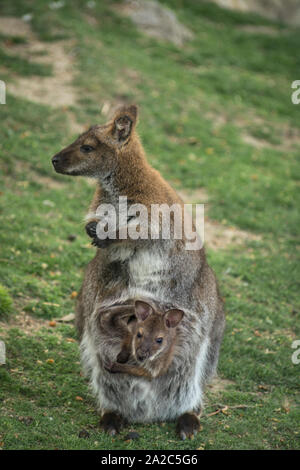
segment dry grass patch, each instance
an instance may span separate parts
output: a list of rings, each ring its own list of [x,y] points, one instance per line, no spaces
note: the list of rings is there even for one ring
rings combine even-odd
[[[74,62],[72,53],[72,49],[75,44],[75,40],[62,41],[50,43],[46,43],[39,40],[31,29],[29,24],[18,18],[10,17],[2,17],[0,20],[0,33],[9,36],[25,37],[27,43],[17,44],[13,43],[4,45],[4,49],[7,54],[17,55],[34,63],[49,65],[52,67],[52,76],[47,77],[35,76],[25,77],[15,76],[13,81],[8,84],[8,91],[13,94],[34,102],[40,103],[55,107],[65,106],[69,106],[76,103],[76,92],[72,84],[74,73]]]
[[[233,245],[242,245],[249,241],[258,241],[262,238],[260,236],[231,226],[227,226],[211,219],[207,216],[205,216],[204,234],[205,236],[205,245],[214,250],[223,249]],[[205,204],[205,213],[209,212],[209,196],[203,188],[197,190],[188,192],[183,190],[177,192],[185,203],[196,203]]]

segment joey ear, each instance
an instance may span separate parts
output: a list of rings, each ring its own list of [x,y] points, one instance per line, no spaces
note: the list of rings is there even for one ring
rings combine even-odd
[[[149,315],[153,313],[153,309],[150,305],[145,302],[137,300],[135,303],[135,312],[136,316],[139,321],[144,321],[147,319]]]
[[[184,315],[184,313],[182,310],[176,309],[170,309],[172,310],[168,310],[165,314],[165,318],[166,326],[169,328],[175,328],[181,321]]]
[[[112,131],[115,142],[120,145],[124,143],[128,139],[132,132],[136,124],[138,111],[136,105],[132,105],[130,106],[125,106],[119,109],[116,113],[113,119],[113,129]]]

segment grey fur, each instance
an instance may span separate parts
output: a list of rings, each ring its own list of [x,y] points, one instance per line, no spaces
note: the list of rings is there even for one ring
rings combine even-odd
[[[219,294],[216,280],[213,272],[207,263],[204,248],[193,251],[185,250],[186,240],[171,240],[130,240],[113,242],[104,249],[98,249],[94,258],[88,265],[77,304],[76,323],[81,339],[82,362],[91,380],[92,387],[102,411],[114,411],[131,421],[150,421],[171,420],[187,412],[199,413],[203,402],[203,391],[206,384],[215,372],[225,323],[222,299]],[[136,135],[129,135],[125,143],[120,144],[120,134],[116,140],[116,123],[123,112],[127,113],[134,123],[137,109],[133,106],[117,114],[117,119],[106,126],[97,126],[81,136],[72,144],[53,157],[52,161],[57,172],[72,175],[85,175],[97,178],[101,188],[101,196],[97,197],[97,203],[111,203],[117,208],[119,196],[129,194],[131,203],[146,203],[149,212],[150,204],[165,203],[170,206],[174,203],[182,204],[181,200],[160,176],[146,161],[141,145]],[[123,374],[112,375],[104,369],[105,358],[114,361],[120,351],[122,339],[116,331],[103,332],[98,325],[99,309],[132,299],[151,299],[157,303],[183,310],[186,314],[177,329],[178,340],[174,349],[174,357],[167,373],[150,381]],[[91,138],[96,149],[92,156],[83,158],[80,147]],[[98,219],[93,205],[88,219]]]
[[[95,258],[89,265],[81,294],[82,298],[77,318],[85,317],[81,347],[82,361],[91,379],[91,385],[101,410],[116,411],[129,421],[145,422],[152,421],[172,420],[186,412],[194,412],[199,414],[203,403],[203,389],[215,372],[225,323],[223,307],[213,272],[206,262],[203,248],[200,252],[179,251],[175,257],[168,258],[171,245],[176,242],[172,241],[158,241],[132,248],[125,246],[112,246],[106,250],[98,250]],[[121,348],[122,338],[101,332],[97,326],[98,309],[132,298],[146,298],[161,302],[165,307],[170,306],[183,309],[186,314],[177,329],[178,339],[174,352],[174,359],[166,374],[151,381],[122,374],[112,375],[104,369],[105,358],[114,362]]]

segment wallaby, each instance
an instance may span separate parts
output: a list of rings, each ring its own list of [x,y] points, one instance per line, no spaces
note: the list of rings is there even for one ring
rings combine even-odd
[[[99,184],[87,217],[87,229],[100,246],[93,260],[89,263],[77,303],[76,323],[81,340],[82,361],[91,377],[91,383],[103,414],[101,423],[104,429],[113,433],[119,430],[123,418],[132,421],[146,422],[178,419],[178,432],[182,438],[192,435],[199,427],[198,417],[202,406],[203,388],[215,371],[225,323],[223,304],[212,269],[207,264],[204,248],[190,249],[186,235],[177,240],[172,234],[169,238],[125,239],[119,236],[123,225],[116,226],[117,236],[115,240],[99,240],[96,224],[100,220],[96,210],[99,205],[110,204],[118,211],[119,197],[126,196],[130,208],[138,203],[146,207],[149,215],[153,204],[171,207],[176,203],[184,210],[182,200],[161,176],[147,161],[136,130],[137,108],[133,105],[120,108],[107,124],[94,126],[84,133],[73,143],[54,156],[52,162],[56,171],[68,175],[83,175],[96,178]],[[105,369],[103,361],[98,360],[99,356],[107,354],[97,326],[99,308],[111,306],[133,298],[150,298],[156,303],[168,304],[184,311],[185,315],[177,328],[178,343],[174,348],[174,357],[166,373],[150,381],[142,377],[135,377],[128,374],[109,374]],[[131,214],[126,223],[128,228],[137,222],[139,216]],[[171,221],[175,227],[174,217]]]
[[[151,380],[155,377],[162,375],[166,372],[173,358],[173,352],[176,340],[176,328],[182,319],[184,312],[178,309],[170,309],[164,312],[140,300],[135,300],[135,314],[137,321],[127,321],[128,331],[123,342],[121,350],[117,357],[117,361],[107,364],[106,369],[112,373],[125,373],[139,377],[146,377]],[[140,366],[138,367],[126,364],[130,357],[131,353]]]

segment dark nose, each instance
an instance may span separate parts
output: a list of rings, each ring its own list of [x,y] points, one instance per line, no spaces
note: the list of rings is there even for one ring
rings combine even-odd
[[[137,355],[137,359],[141,362],[148,358],[150,356],[149,351],[139,351]]]
[[[57,165],[60,159],[60,155],[58,154],[56,155],[52,158],[52,163],[54,167]]]
[[[143,362],[141,361],[145,360],[145,356],[141,355],[138,355],[137,357],[140,362]]]

